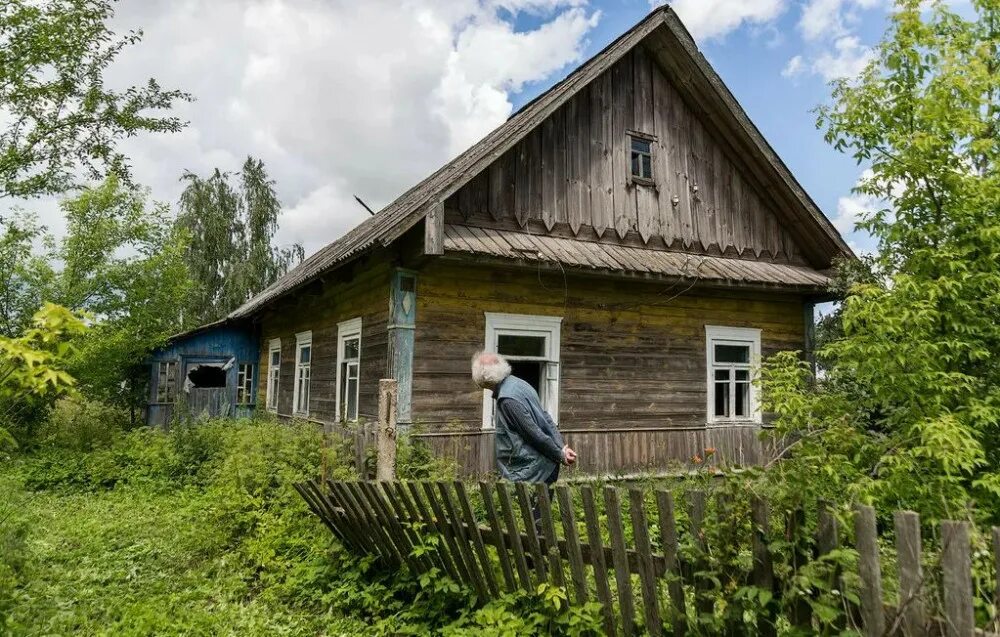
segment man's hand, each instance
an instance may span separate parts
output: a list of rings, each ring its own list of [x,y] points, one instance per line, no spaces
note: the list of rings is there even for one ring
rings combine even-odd
[[[567,445],[563,447],[563,461],[567,466],[572,465],[577,461],[577,455],[575,451]]]

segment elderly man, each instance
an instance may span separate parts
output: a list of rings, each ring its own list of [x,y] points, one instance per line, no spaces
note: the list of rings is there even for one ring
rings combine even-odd
[[[481,352],[472,357],[472,379],[480,388],[492,390],[496,406],[496,457],[501,474],[506,480],[526,482],[542,482],[551,486],[558,478],[560,464],[572,465],[576,460],[576,454],[564,441],[550,415],[542,408],[537,391],[528,383],[512,375],[510,365],[497,353]]]

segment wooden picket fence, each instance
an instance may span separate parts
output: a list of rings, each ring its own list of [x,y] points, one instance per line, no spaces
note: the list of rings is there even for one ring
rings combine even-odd
[[[294,485],[311,509],[348,549],[364,555],[376,555],[394,569],[404,565],[415,574],[437,569],[469,587],[483,602],[515,589],[533,590],[545,581],[565,588],[572,604],[600,602],[604,631],[609,635],[688,634],[690,618],[713,613],[712,583],[732,574],[711,575],[705,557],[712,550],[734,554],[741,546],[752,554],[752,567],[740,583],[781,596],[771,542],[796,537],[796,528],[805,528],[805,511],[799,509],[772,520],[767,501],[752,496],[748,504],[750,538],[734,538],[733,544],[711,547],[705,530],[708,497],[698,489],[687,494],[682,512],[669,491],[556,485],[554,503],[544,485],[481,482],[469,490],[465,482],[371,482],[329,481]],[[859,505],[854,512],[853,537],[857,554],[856,603],[844,600],[843,628],[852,628],[867,636],[898,635],[998,636],[975,627],[969,523],[943,521],[935,565],[941,572],[925,572],[919,516],[911,512],[895,513],[896,558],[892,565],[898,600],[885,601],[875,510]],[[809,549],[793,548],[792,568],[797,569],[842,547],[837,516],[820,503]],[[814,625],[809,602],[805,598],[787,602],[783,622],[809,630]],[[765,610],[753,630],[742,625],[739,616],[725,633],[776,635],[779,619]],[[733,502],[721,495],[714,504],[722,526]],[[1000,528],[993,530],[994,565],[1000,557]],[[941,593],[932,600],[928,591],[932,579]],[[835,573],[841,587],[847,574]]]

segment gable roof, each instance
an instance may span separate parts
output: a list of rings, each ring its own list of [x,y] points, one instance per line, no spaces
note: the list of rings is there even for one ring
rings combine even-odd
[[[654,10],[636,25],[547,91],[525,105],[480,141],[450,161],[368,219],[312,255],[287,274],[232,313],[229,318],[247,317],[278,298],[315,279],[324,272],[377,245],[387,246],[423,219],[431,207],[450,196],[512,147],[565,102],[641,42],[646,41],[658,63],[671,68],[671,75],[680,90],[712,114],[738,156],[746,157],[769,193],[790,216],[786,221],[811,253],[812,260],[820,267],[828,267],[834,256],[853,257],[853,253],[830,222],[798,183],[697,48],[694,40],[669,6],[665,5]]]

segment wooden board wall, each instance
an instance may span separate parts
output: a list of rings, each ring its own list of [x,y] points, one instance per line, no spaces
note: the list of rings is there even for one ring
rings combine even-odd
[[[797,296],[744,292],[685,292],[684,288],[666,283],[638,282],[510,269],[490,268],[454,261],[437,260],[427,265],[420,273],[413,378],[413,415],[421,430],[434,434],[446,432],[476,432],[481,426],[482,393],[471,383],[469,365],[471,355],[484,346],[486,311],[563,317],[561,332],[560,429],[591,447],[605,449],[594,469],[661,462],[663,453],[683,456],[705,442],[706,397],[705,325],[761,328],[763,355],[804,348],[803,299]],[[470,462],[478,463],[486,443],[466,436],[431,440],[438,447],[466,448]],[[760,459],[760,449],[750,450],[738,433],[711,435],[711,440],[728,440],[744,459]],[[664,444],[662,454],[648,447],[656,439]]]
[[[340,272],[340,280],[316,283],[288,297],[270,310],[261,320],[261,369],[258,404],[263,409],[266,403],[269,342],[280,337],[282,347],[278,414],[291,417],[293,409],[293,388],[296,348],[296,333],[312,330],[312,353],[309,419],[327,423],[335,422],[336,395],[337,323],[361,316],[362,324],[359,407],[359,415],[368,421],[377,418],[377,381],[387,375],[387,330],[390,269],[386,260],[373,256]]]
[[[489,226],[540,227],[545,231],[592,240],[619,242],[628,239],[657,247],[796,263],[806,263],[791,235],[782,226],[773,203],[751,177],[743,173],[685,102],[656,62],[639,46],[582,90],[514,147],[446,201],[446,216],[453,222]],[[630,173],[629,131],[652,135],[655,185],[632,184]]]

